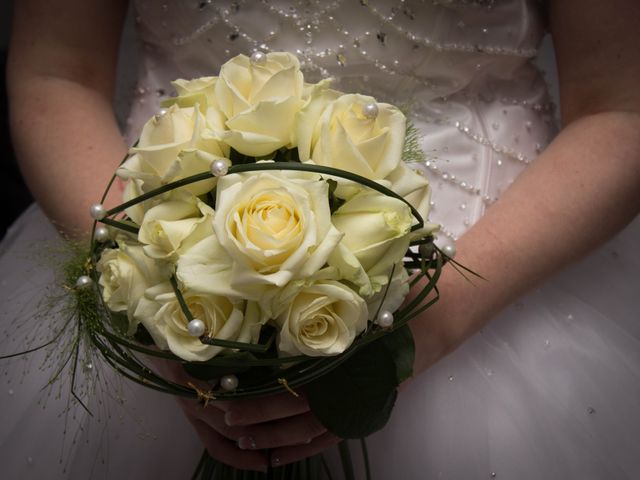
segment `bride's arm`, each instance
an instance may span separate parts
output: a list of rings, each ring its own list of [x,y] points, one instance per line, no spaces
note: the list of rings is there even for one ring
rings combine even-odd
[[[90,227],[89,206],[96,201],[125,153],[126,148],[114,118],[112,103],[119,39],[126,6],[125,0],[67,0],[63,3],[38,0],[22,0],[14,3],[14,17],[7,69],[7,78],[12,135],[19,164],[30,190],[45,212],[66,233],[79,233]]]
[[[637,53],[640,49],[640,4],[634,0],[614,0],[606,3],[595,0],[556,0],[550,2],[551,28],[557,55],[560,85],[563,129],[554,141],[472,228],[457,242],[458,261],[484,276],[488,281],[477,281],[472,285],[451,268],[446,268],[440,282],[441,300],[411,323],[416,343],[415,374],[419,373],[453,350],[517,297],[562,267],[583,256],[620,230],[640,211],[640,59]],[[286,407],[263,401],[238,402],[226,413],[232,424],[254,424],[275,418],[288,417]],[[271,457],[286,463],[314,454],[337,440],[328,434],[314,436],[310,444],[275,448]],[[271,423],[271,432],[276,432],[279,438],[299,439],[304,431],[317,427],[313,420],[294,429],[289,422],[276,429]],[[246,428],[245,434],[253,436],[255,448],[269,446],[270,438],[260,425]]]
[[[640,59],[637,53],[640,47],[640,4],[634,1],[620,0],[609,2],[574,0],[550,1],[550,21],[558,65],[563,129],[553,142],[471,229],[458,242],[458,261],[483,275],[488,281],[479,281],[472,285],[450,269],[444,274],[440,286],[443,299],[411,325],[417,342],[416,371],[423,370],[456,347],[514,299],[560,268],[586,254],[622,228],[640,211]]]

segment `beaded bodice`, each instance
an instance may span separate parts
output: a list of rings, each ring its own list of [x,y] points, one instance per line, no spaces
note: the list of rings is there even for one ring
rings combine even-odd
[[[306,78],[315,81],[325,77],[334,77],[336,89],[371,94],[380,100],[405,106],[423,134],[428,161],[415,167],[423,169],[434,183],[433,218],[443,223],[445,235],[454,238],[464,231],[547,143],[552,130],[545,85],[530,63],[544,31],[535,0],[291,0],[287,1],[267,0],[136,0],[136,28],[142,44],[137,99],[130,121],[135,129],[155,110],[160,99],[171,93],[169,82],[175,78],[214,74],[225,60],[241,52],[285,50],[298,54]]]

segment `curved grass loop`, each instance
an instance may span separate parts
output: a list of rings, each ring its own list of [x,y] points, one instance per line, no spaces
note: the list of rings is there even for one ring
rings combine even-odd
[[[215,392],[216,398],[225,399],[255,397],[301,387],[335,368],[364,346],[396,330],[434,303],[439,297],[436,284],[446,259],[436,247],[432,258],[422,258],[412,251],[404,267],[417,269],[418,273],[411,285],[427,278],[426,283],[417,296],[404,308],[396,312],[393,326],[385,329],[377,326],[370,327],[354,341],[350,347],[340,355],[332,357],[308,357],[303,355],[283,358],[262,357],[273,341],[273,336],[264,344],[233,342],[207,338],[202,342],[258,355],[239,360],[231,356],[215,357],[201,364],[208,366],[228,368],[272,367],[273,375],[267,375],[263,382],[247,388],[240,387],[232,392]],[[170,361],[185,362],[173,354],[144,346],[112,328],[112,316],[99,294],[103,321],[97,325],[88,326],[90,340],[109,364],[124,376],[147,387],[170,394],[194,398],[199,398],[203,393],[169,381],[157,374],[140,359],[137,354],[160,358]],[[324,166],[291,162],[233,164],[226,175],[256,171],[295,170],[342,178],[355,182],[402,201],[409,206],[416,221],[410,231],[423,228],[424,220],[416,209],[400,195],[374,181],[351,172]],[[211,179],[213,175],[209,172],[203,172],[168,184],[141,195],[109,210],[102,223],[136,234],[138,229],[132,224],[110,218],[126,209],[163,193],[197,182]],[[189,320],[193,317],[178,287],[176,279],[172,277],[171,282],[185,317]],[[92,231],[91,246],[91,262],[94,268],[98,257],[99,244],[94,240]],[[112,184],[112,179],[103,196],[105,198]],[[427,301],[431,291],[435,291],[435,296]],[[286,386],[277,380],[286,379]]]

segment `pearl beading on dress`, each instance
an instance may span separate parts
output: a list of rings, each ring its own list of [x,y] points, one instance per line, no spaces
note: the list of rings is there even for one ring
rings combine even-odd
[[[238,53],[270,52],[292,47],[310,81],[331,77],[338,78],[337,88],[346,91],[359,91],[398,105],[409,104],[408,116],[439,127],[445,127],[480,146],[474,154],[503,169],[510,165],[527,166],[542,148],[546,141],[535,141],[535,149],[520,149],[520,135],[527,146],[533,146],[527,134],[534,125],[548,124],[553,114],[553,104],[524,100],[517,94],[512,97],[499,87],[500,97],[496,98],[491,89],[468,88],[455,77],[433,75],[422,67],[420,59],[435,59],[440,69],[467,67],[459,75],[481,75],[491,71],[496,62],[522,62],[536,54],[535,42],[510,28],[502,28],[491,23],[491,15],[502,7],[497,2],[484,0],[400,0],[388,3],[348,0],[321,1],[315,0],[281,2],[272,0],[217,2],[209,0],[190,4],[177,4],[162,7],[169,19],[179,9],[187,15],[196,16],[191,23],[199,26],[189,32],[176,32],[163,36],[176,48],[192,49],[194,44],[213,45],[228,58]],[[468,227],[478,215],[477,199],[484,206],[492,204],[504,186],[497,189],[482,180],[467,178],[465,172],[454,174],[446,165],[445,155],[433,155],[420,168],[431,177],[435,189],[448,185],[460,192],[458,208],[468,213],[462,223]],[[446,113],[451,103],[472,105],[480,103],[503,106],[504,122],[495,119],[486,126],[471,124]],[[518,134],[506,138],[501,125],[517,121],[517,117],[505,117],[512,108],[526,108],[535,114]],[[422,25],[433,17],[433,22],[450,22],[443,31]],[[478,16],[455,17],[460,6],[474,9]],[[259,26],[247,22],[246,16],[260,18]],[[435,103],[442,106],[440,115],[429,111]],[[443,227],[442,235],[453,238],[458,235]],[[388,88],[388,81],[403,87]],[[141,86],[147,95],[154,89]],[[446,147],[441,145],[437,150],[444,154]],[[141,93],[139,101],[144,103],[146,95]],[[425,151],[433,146],[424,143]],[[339,83],[346,79],[346,86]]]

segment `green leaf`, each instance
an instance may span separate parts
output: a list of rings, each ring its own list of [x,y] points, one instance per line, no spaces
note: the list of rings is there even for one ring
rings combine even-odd
[[[396,371],[396,377],[398,385],[412,376],[415,357],[415,346],[413,337],[410,329],[406,324],[381,339],[385,345],[394,360]]]
[[[346,201],[336,196],[335,194],[338,184],[336,180],[332,179],[327,179],[326,181],[329,187],[328,190],[329,203],[330,209],[330,213],[332,214],[338,210]]]
[[[380,342],[374,342],[361,349],[334,369],[310,383],[306,388],[310,407],[319,420],[329,431],[342,438],[362,438],[380,429],[387,423],[397,395],[396,368],[393,358],[384,344]]]

